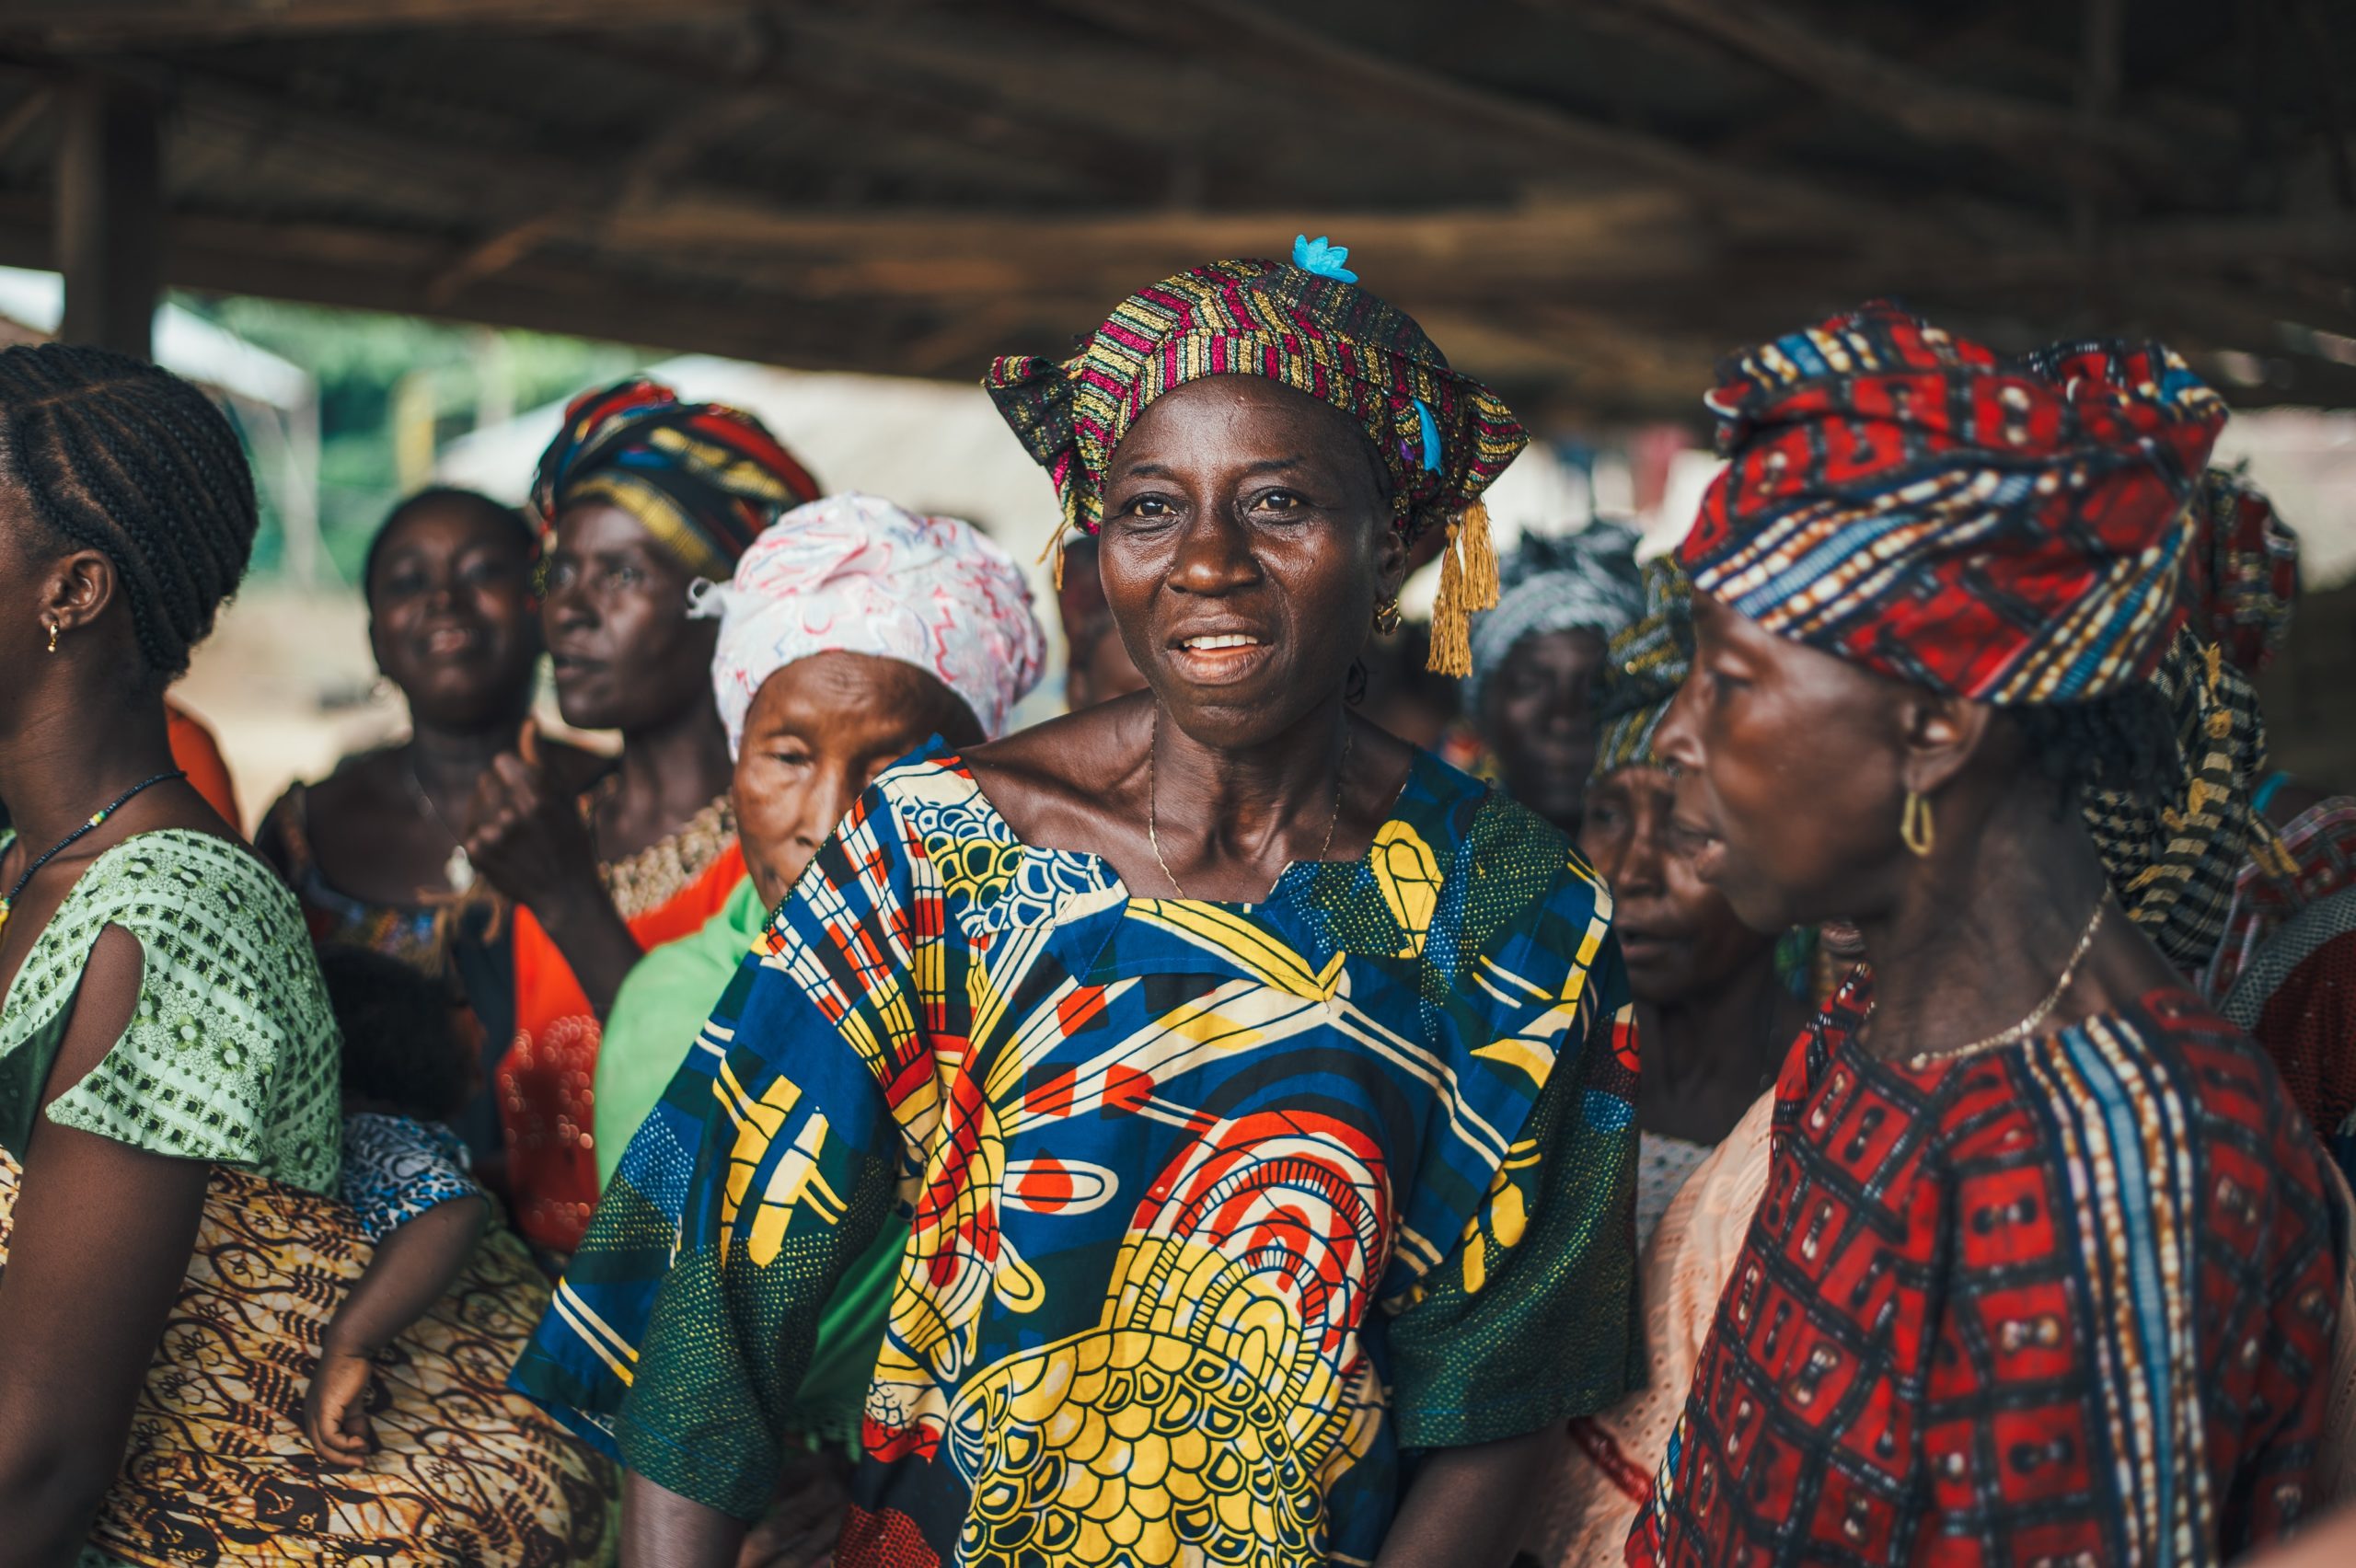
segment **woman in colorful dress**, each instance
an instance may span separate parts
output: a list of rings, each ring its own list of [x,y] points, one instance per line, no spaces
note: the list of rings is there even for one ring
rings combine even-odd
[[[1439,653],[1462,669],[1465,609],[1495,592],[1479,497],[1525,440],[1493,393],[1454,372],[1413,321],[1355,284],[1330,247],[1300,242],[1294,262],[1218,261],[1140,290],[1068,362],[1000,360],[987,385],[1081,532],[1098,534],[1107,603],[1149,688],[984,747],[896,767],[871,787],[779,910],[705,1030],[717,1079],[682,1073],[632,1147],[517,1382],[617,1446],[629,1470],[625,1537],[649,1562],[728,1563],[776,1472],[782,1413],[830,1285],[905,1203],[908,1228],[837,1563],[1499,1563],[1509,1558],[1540,1433],[1614,1400],[1635,1377],[1632,1221],[1634,1045],[1607,894],[1561,835],[1517,805],[1347,713],[1346,676],[1418,534],[1447,531]]]
[[[570,726],[620,732],[618,765],[583,795],[547,767],[530,730],[522,747],[495,758],[477,787],[466,847],[473,865],[515,905],[514,1035],[495,1079],[516,1228],[545,1252],[560,1257],[578,1245],[598,1196],[593,1086],[604,1019],[623,979],[647,949],[693,934],[723,907],[746,875],[729,799],[730,753],[710,686],[716,627],[690,615],[689,590],[698,581],[724,582],[747,547],[781,512],[817,498],[815,482],[756,419],[722,405],[681,402],[669,388],[640,377],[576,398],[539,466],[533,503],[549,528],[543,618],[560,712]]]
[[[1517,800],[1575,837],[1579,832],[1596,755],[1598,727],[1597,698],[1610,640],[1637,618],[1646,604],[1634,554],[1640,536],[1623,524],[1600,519],[1578,533],[1558,537],[1529,536],[1501,562],[1499,603],[1471,620],[1471,673],[1462,683],[1463,709],[1496,763],[1503,786]]]
[[[381,1449],[351,1476],[323,1475],[300,1428],[302,1386],[333,1300],[367,1262],[347,1209],[328,1198],[340,1161],[338,1035],[295,899],[180,776],[171,761],[163,693],[245,571],[257,521],[251,481],[235,432],[200,391],[150,364],[91,349],[48,345],[0,352],[0,583],[11,599],[0,616],[0,779],[17,830],[0,852],[0,1563],[15,1565],[403,1560],[516,1567],[595,1558],[606,1535],[607,1471],[525,1401],[505,1395],[482,1374],[512,1354],[536,1301],[528,1263],[481,1262],[397,1346],[375,1417]]]
[[[363,567],[371,651],[381,675],[402,694],[411,731],[405,740],[345,759],[327,778],[291,786],[264,815],[254,842],[295,892],[316,942],[365,946],[438,977],[458,980],[484,1032],[483,1088],[452,1123],[494,1178],[501,1136],[490,1083],[514,1031],[513,983],[508,925],[487,900],[463,847],[475,784],[497,755],[514,747],[530,709],[542,643],[532,582],[537,542],[520,513],[474,491],[436,488],[418,492],[393,508],[373,538]],[[583,780],[597,770],[596,759],[551,745],[548,750]]]
[[[2060,346],[2015,364],[1878,302],[1738,358],[1711,398],[1731,461],[1678,553],[1695,587],[1696,665],[1653,744],[1676,767],[1699,870],[1753,927],[1854,917],[1874,963],[1873,1001],[1849,989],[1804,1034],[1778,1083],[1767,1184],[1703,1343],[1680,1424],[1627,1548],[1630,1563],[2223,1561],[2287,1530],[2321,1500],[2315,1470],[2342,1260],[2321,1153],[2261,1050],[2209,1011],[2113,892],[2076,804],[2086,790],[2152,795],[2179,775],[2170,712],[2151,681],[2175,627],[2187,503],[2225,410],[2161,344]]]

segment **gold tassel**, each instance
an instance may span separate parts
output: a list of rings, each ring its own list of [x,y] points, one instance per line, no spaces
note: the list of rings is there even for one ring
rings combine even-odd
[[[1461,679],[1470,674],[1469,615],[1465,605],[1466,586],[1458,551],[1459,524],[1452,521],[1448,526],[1441,556],[1441,579],[1434,608],[1427,671]]]
[[[1496,607],[1500,598],[1499,565],[1492,535],[1490,516],[1484,502],[1476,499],[1462,514],[1458,536],[1463,559],[1467,609],[1472,612]]]
[[[1064,570],[1064,549],[1067,528],[1058,526],[1037,559],[1039,564],[1047,564],[1052,560],[1051,576],[1054,590],[1058,594],[1062,591]]]

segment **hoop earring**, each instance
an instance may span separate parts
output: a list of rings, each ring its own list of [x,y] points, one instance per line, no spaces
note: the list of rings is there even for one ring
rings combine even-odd
[[[1907,848],[1918,858],[1928,858],[1933,851],[1935,840],[1934,825],[1931,804],[1927,799],[1910,789],[1906,792],[1901,811],[1901,837]]]
[[[58,623],[52,621],[46,623],[47,637],[46,652],[53,654],[58,651],[60,628]]]
[[[1401,625],[1402,617],[1399,598],[1394,594],[1378,604],[1373,616],[1373,628],[1378,635],[1387,637],[1395,633]]]

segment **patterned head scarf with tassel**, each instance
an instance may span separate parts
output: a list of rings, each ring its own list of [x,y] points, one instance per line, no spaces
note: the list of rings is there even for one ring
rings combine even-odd
[[[1527,444],[1527,435],[1500,398],[1480,383],[1457,373],[1413,318],[1362,288],[1345,265],[1346,249],[1301,236],[1289,264],[1262,259],[1218,260],[1175,275],[1128,296],[1068,361],[1011,355],[996,360],[983,383],[1018,438],[1052,476],[1069,528],[1092,535],[1102,527],[1103,473],[1122,438],[1153,400],[1186,383],[1218,375],[1258,375],[1292,386],[1353,417],[1365,431],[1390,481],[1394,526],[1411,542],[1436,526],[1447,531],[1429,668],[1457,677],[1471,673],[1467,617],[1497,602],[1496,561],[1481,495]]]

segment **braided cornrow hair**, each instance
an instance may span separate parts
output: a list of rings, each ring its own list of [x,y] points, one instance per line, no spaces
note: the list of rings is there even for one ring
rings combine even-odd
[[[210,632],[219,605],[236,589],[248,563],[259,520],[251,474],[237,434],[225,415],[193,384],[145,362],[95,347],[46,343],[0,350],[0,478],[24,487],[35,520],[66,547],[93,548],[107,556],[120,577],[147,673],[165,683],[187,670],[191,647]]]

